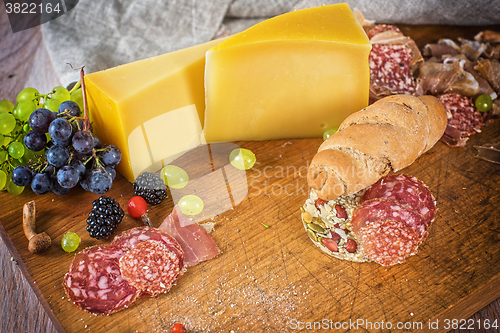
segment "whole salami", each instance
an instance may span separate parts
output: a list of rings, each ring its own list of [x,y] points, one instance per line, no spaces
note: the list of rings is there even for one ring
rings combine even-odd
[[[71,263],[69,272],[64,276],[64,285],[67,297],[77,306],[86,311],[96,314],[110,314],[128,307],[139,295],[139,290],[129,284],[123,277],[120,271],[119,260],[128,250],[119,246],[97,245],[85,249],[77,254]]]

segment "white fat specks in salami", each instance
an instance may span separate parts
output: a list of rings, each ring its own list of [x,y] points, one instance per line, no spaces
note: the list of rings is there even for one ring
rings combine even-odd
[[[462,132],[462,137],[465,137],[475,133],[479,132],[484,123],[483,116],[475,107],[470,98],[457,94],[444,94],[439,97],[439,99],[447,111],[448,115],[448,125],[454,127]]]
[[[393,221],[384,221],[382,222],[375,222],[364,227],[359,231],[359,235],[364,245],[364,250],[367,257],[383,266],[388,266],[403,263],[408,256],[416,254],[419,243],[419,237],[414,229],[406,227],[403,222]]]
[[[138,227],[127,230],[115,237],[112,243],[113,245],[117,245],[125,247],[128,249],[132,249],[137,245],[141,243],[149,240],[153,240],[162,242],[172,251],[176,253],[179,259],[180,265],[182,268],[184,264],[184,253],[181,247],[177,241],[172,237],[166,233],[154,228],[146,227]]]
[[[410,48],[404,45],[373,44],[369,57],[370,75],[370,89],[372,94],[380,97],[395,94],[415,94],[415,82],[412,73],[412,52]]]
[[[436,212],[435,200],[432,194],[425,184],[414,177],[402,174],[397,175],[391,175],[383,178],[368,188],[367,189],[361,200],[362,203],[370,199],[385,198],[400,201],[409,205],[424,217],[427,227],[434,219]]]
[[[182,266],[182,264],[177,253],[170,248],[161,241],[152,240],[148,240],[137,244],[133,248],[119,260],[119,264],[122,275],[131,285],[145,293],[154,296],[169,290],[176,281],[179,276]]]
[[[110,314],[128,307],[139,295],[139,290],[129,284],[123,277],[120,271],[119,260],[125,254],[127,250],[119,246],[98,245],[87,248],[76,255],[71,263],[69,272],[64,276],[64,285],[66,293],[69,299],[73,301],[75,305],[86,311],[96,314]]]

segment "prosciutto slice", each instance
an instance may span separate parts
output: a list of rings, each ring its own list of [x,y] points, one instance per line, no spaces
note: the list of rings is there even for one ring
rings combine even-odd
[[[173,237],[180,245],[184,253],[184,264],[186,267],[193,266],[201,262],[214,258],[221,252],[209,234],[200,226],[192,221],[182,214],[180,207],[175,206],[171,214],[165,218],[165,219],[158,229]]]

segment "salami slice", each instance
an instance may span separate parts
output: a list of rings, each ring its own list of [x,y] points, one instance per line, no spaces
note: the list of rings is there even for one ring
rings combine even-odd
[[[394,221],[385,221],[383,222],[374,222],[360,229],[359,234],[364,247],[364,254],[370,259],[384,266],[388,266],[402,263],[411,255],[416,254],[419,243],[419,237],[417,233],[413,228],[405,226],[404,222]]]
[[[377,24],[379,25],[376,25],[366,33],[369,39],[372,39],[372,37],[380,33],[387,31],[394,31],[402,34],[401,30],[397,27],[393,25],[381,24]]]
[[[396,175],[391,175],[383,178],[368,188],[362,198],[361,203],[371,199],[384,198],[400,201],[409,205],[424,217],[425,224],[428,226],[434,219],[436,212],[435,200],[432,194],[429,190],[426,185],[414,177],[403,174],[398,174]]]
[[[166,233],[154,228],[146,227],[136,227],[123,232],[119,235],[115,237],[112,243],[114,245],[122,246],[131,249],[140,243],[150,240],[154,240],[163,242],[168,248],[176,253],[179,259],[181,267],[183,266],[184,262],[184,253],[181,247],[177,241],[172,237]]]
[[[372,223],[378,222],[391,221],[402,222],[407,227],[413,228],[417,232],[420,242],[426,238],[428,234],[428,227],[423,216],[409,205],[397,200],[381,198],[365,201],[354,213],[352,219],[352,230],[356,233],[358,233],[360,229]]]
[[[448,119],[448,125],[454,127],[462,132],[462,137],[465,137],[475,133],[480,132],[480,130],[483,125],[483,117],[480,112],[478,112],[470,99],[459,94],[444,94],[439,97],[439,99],[449,114]]]
[[[379,97],[386,96],[392,94],[415,94],[415,82],[412,73],[412,52],[410,48],[404,45],[398,45],[374,44],[369,56],[370,76],[370,89],[372,93]]]
[[[134,287],[152,296],[168,291],[176,281],[182,269],[182,265],[177,252],[173,250],[162,241],[150,240],[139,243],[119,260],[119,264],[120,270],[124,278]]]
[[[69,272],[64,276],[64,285],[67,297],[73,301],[75,305],[86,311],[96,314],[110,314],[128,307],[139,295],[139,290],[129,284],[121,275],[119,264],[119,260],[128,250],[119,246],[98,245],[87,248],[76,255],[71,263]]]

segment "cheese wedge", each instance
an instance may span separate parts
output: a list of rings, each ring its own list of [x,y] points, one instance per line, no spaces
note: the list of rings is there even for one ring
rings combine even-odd
[[[204,118],[205,104],[204,78],[205,54],[207,50],[220,43],[221,39],[173,52],[86,75],[85,80],[89,106],[89,118],[93,123],[94,133],[104,143],[116,145],[122,151],[122,160],[116,169],[132,183],[142,171],[156,171],[184,152],[199,145]]]
[[[321,137],[326,128],[336,128],[350,114],[367,106],[369,97],[369,66],[368,59],[371,45],[365,33],[347,4],[338,4],[295,11],[266,20],[230,38],[209,50],[206,56],[206,106],[204,135],[207,142]]]

